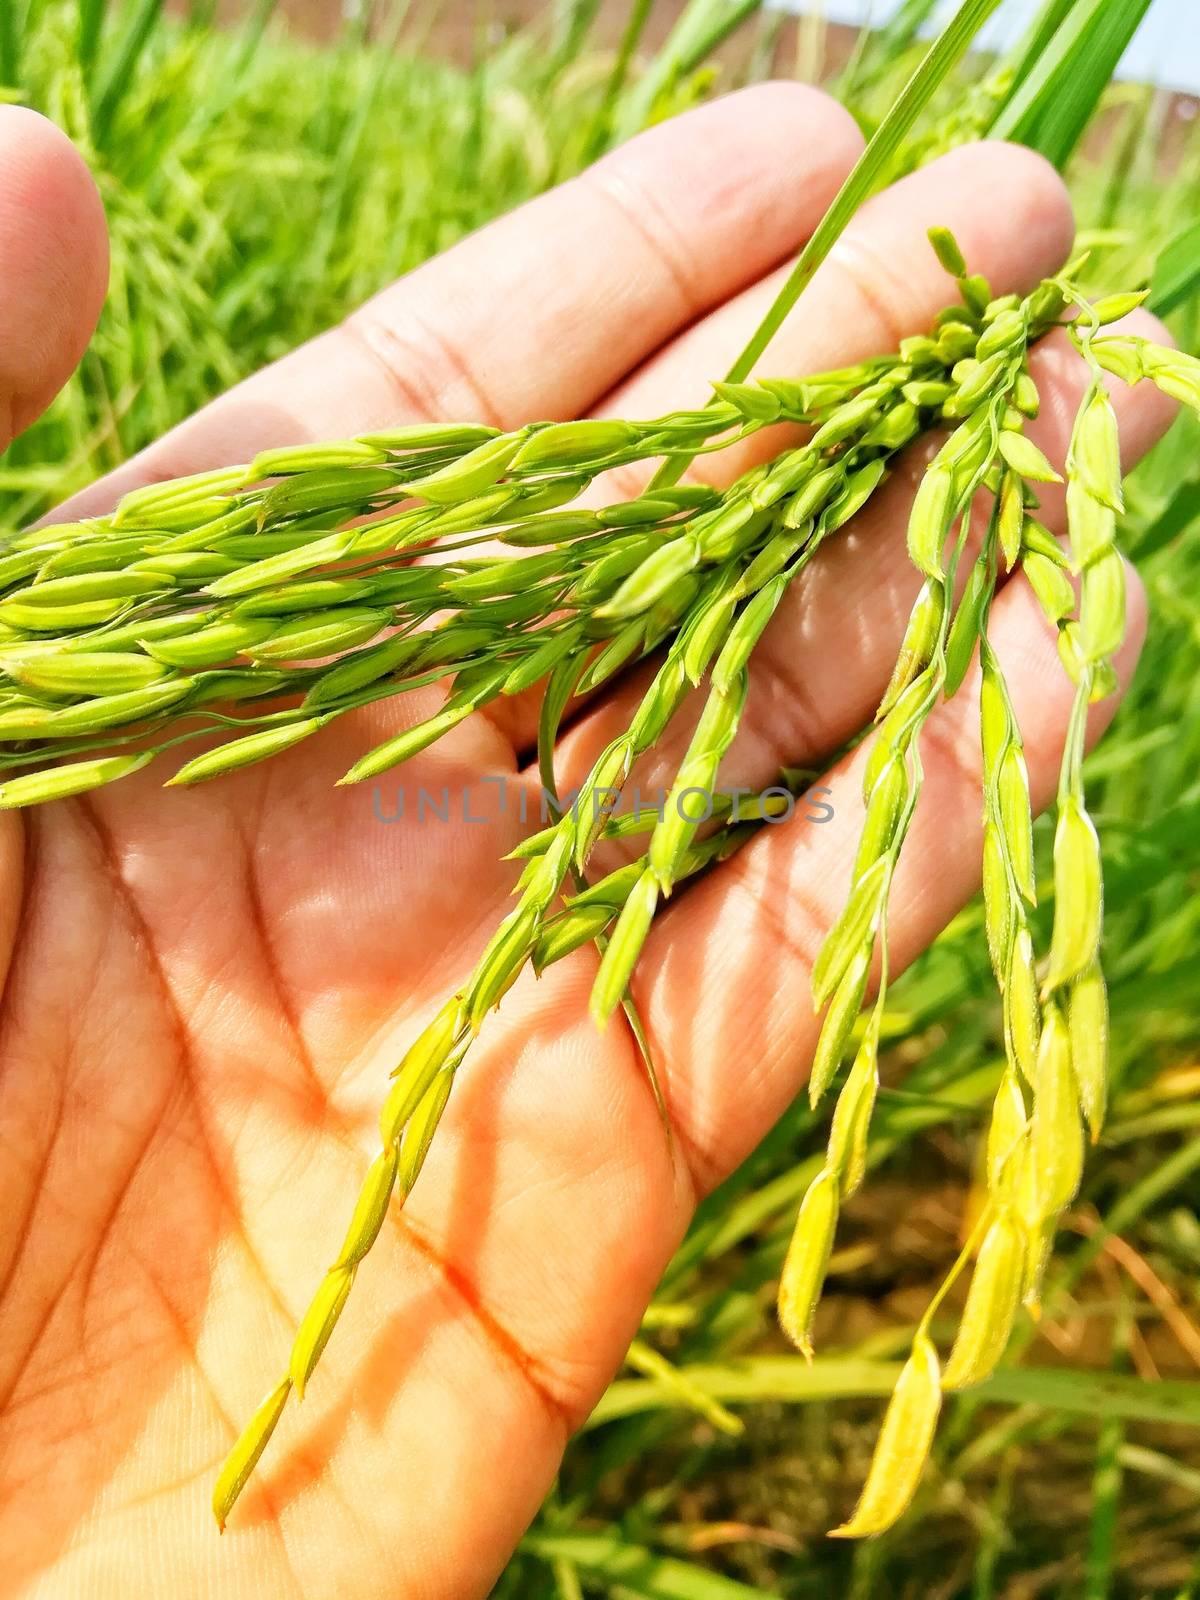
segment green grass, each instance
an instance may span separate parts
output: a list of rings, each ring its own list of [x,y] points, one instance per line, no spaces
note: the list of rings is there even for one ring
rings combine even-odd
[[[702,1211],[662,1285],[642,1338],[681,1371],[674,1383],[630,1366],[569,1452],[557,1490],[497,1591],[506,1600],[576,1600],[579,1595],[717,1600],[749,1595],[946,1600],[1200,1596],[1200,1374],[1163,1309],[1161,1286],[1200,1325],[1200,895],[1200,720],[1193,712],[1200,657],[1200,429],[1181,425],[1133,478],[1123,535],[1149,586],[1153,621],[1141,671],[1110,735],[1089,764],[1106,857],[1115,1106],[1076,1209],[1086,1231],[1063,1234],[1041,1325],[983,1392],[953,1402],[919,1503],[893,1536],[853,1549],[823,1539],[849,1509],[868,1457],[879,1406],[916,1318],[958,1247],[955,1222],[974,1177],[974,1135],[999,1075],[1002,1042],[976,907],[968,910],[892,992],[887,1081],[872,1142],[873,1177],[850,1207],[817,1331],[824,1356],[810,1372],[774,1329],[772,1294],[796,1203],[820,1161],[825,1119],[800,1104]],[[706,64],[729,11],[699,0],[664,51],[647,61],[638,48],[645,7],[632,6],[623,50],[597,48],[588,0],[562,0],[534,29],[499,39],[481,22],[474,66],[437,60],[414,9],[394,38],[347,29],[325,50],[286,36],[260,9],[238,30],[164,21],[154,0],[29,0],[0,8],[0,77],[75,136],[99,177],[114,236],[113,293],[79,378],[0,463],[3,515],[20,522],[130,453],[224,386],[332,322],[348,306],[485,220],[560,178],[633,128],[733,79]],[[1149,275],[1155,254],[1194,222],[1200,147],[1151,92],[1112,88],[1068,172],[1097,282],[1127,283]],[[892,27],[863,39],[834,85],[869,129],[879,123],[920,51],[913,30],[934,7],[911,0]],[[1169,254],[1156,282],[1181,343],[1200,348],[1194,233]],[[939,100],[926,128],[957,114],[960,132],[995,111],[975,62]],[[771,25],[744,6],[750,71],[762,69]],[[1118,1230],[1139,1262],[1136,1279],[1103,1245],[1104,1229]],[[794,61],[818,61],[821,27],[803,23]],[[895,162],[911,166],[936,146],[919,132]],[[1069,106],[1045,137],[1070,142],[1079,113]],[[1172,1388],[1155,1390],[1136,1376],[1154,1369]],[[735,1434],[716,1400],[743,1422]]]

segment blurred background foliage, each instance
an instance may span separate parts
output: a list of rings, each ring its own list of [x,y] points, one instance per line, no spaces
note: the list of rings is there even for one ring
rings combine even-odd
[[[817,1329],[822,1356],[811,1369],[786,1348],[772,1317],[774,1285],[796,1204],[820,1157],[825,1119],[799,1104],[702,1211],[666,1277],[624,1371],[567,1457],[558,1487],[496,1591],[507,1600],[885,1597],[889,1600],[1096,1600],[1200,1596],[1200,548],[1200,428],[1180,425],[1133,477],[1123,535],[1151,593],[1151,634],[1133,690],[1089,771],[1105,846],[1115,1105],[1051,1272],[1045,1315],[987,1387],[954,1401],[916,1507],[893,1535],[852,1549],[822,1537],[851,1507],[885,1393],[916,1318],[960,1245],[960,1218],[975,1186],[978,1124],[998,1081],[1003,1047],[977,907],[968,908],[892,993],[886,1085],[872,1142],[873,1179],[850,1205]],[[905,0],[885,27],[858,33],[831,25],[815,7],[796,20],[749,0],[531,0],[516,20],[486,5],[361,5],[342,15],[313,0],[280,17],[272,4],[164,6],[156,0],[0,0],[0,94],[41,109],[75,138],[98,177],[113,234],[112,285],[100,328],[76,380],[0,462],[2,514],[16,526],[127,456],[222,388],[334,321],[357,301],[494,215],[568,175],[642,125],[746,80],[777,74],[825,83],[870,131],[916,61],[936,0]],[[1094,281],[1117,288],[1154,280],[1179,341],[1200,348],[1200,301],[1191,290],[1200,246],[1200,141],[1194,100],[1122,82],[1086,99],[1067,169]],[[910,166],[987,121],[995,62],[969,58],[898,162]]]

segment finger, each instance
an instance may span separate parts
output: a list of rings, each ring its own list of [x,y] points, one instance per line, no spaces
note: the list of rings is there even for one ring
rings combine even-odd
[[[132,484],[241,460],[264,447],[347,435],[422,419],[475,420],[509,426],[535,418],[570,416],[585,408],[664,340],[795,251],[819,218],[856,155],[861,140],[850,116],[828,97],[802,86],[775,82],[723,98],[640,135],[577,178],[503,217],[383,291],[339,325],[229,392],[92,490],[71,509],[100,509]],[[796,155],[780,162],[780,147]]]
[[[871,718],[886,685],[921,579],[907,556],[907,509],[933,446],[927,440],[905,453],[893,476],[849,527],[820,551],[805,574],[789,589],[753,657],[750,690],[739,732],[719,775],[720,786],[756,788],[772,783],[782,764],[809,766],[840,746]],[[1063,469],[1074,417],[1088,380],[1087,368],[1062,333],[1042,341],[1031,364],[1043,401],[1041,416],[1027,430],[1053,463]],[[566,792],[577,786],[604,745],[627,726],[654,670],[646,666],[621,683],[613,694],[572,727],[562,741],[559,781]],[[1111,381],[1125,468],[1131,467],[1167,429],[1175,413],[1174,404],[1146,382],[1133,388]],[[648,797],[669,787],[704,702],[702,689],[682,709],[655,750],[634,768],[630,783]],[[1046,486],[1039,513],[1054,533],[1065,530],[1065,505],[1062,487]],[[1143,312],[1128,320],[1127,331],[1160,340],[1169,336],[1156,319]],[[613,854],[630,854],[633,842]],[[970,564],[960,563],[960,582]]]
[[[861,780],[869,749],[862,747],[824,777],[834,818],[821,824],[797,817],[765,831],[717,873],[702,881],[655,921],[633,985],[665,1086],[670,1112],[700,1189],[710,1187],[742,1159],[784,1110],[805,1078],[818,1031],[808,982],[817,950],[844,901],[862,819]],[[982,854],[977,666],[954,699],[937,710],[920,742],[925,785],[893,885],[888,916],[890,969],[895,976],[935,937],[978,887]],[[989,632],[1008,682],[1024,738],[1035,811],[1045,806],[1053,795],[1074,687],[1058,661],[1055,642],[1026,583],[1019,580],[998,595]],[[1145,629],[1145,594],[1130,568],[1128,635],[1116,666],[1123,685],[1131,674]],[[1114,714],[1116,695],[1093,707],[1088,736],[1093,741]]]
[[[107,231],[101,200],[85,164],[65,134],[36,112],[12,105],[0,107],[0,450],[36,418],[72,374],[96,325],[107,285],[108,257]]]
[[[987,142],[960,147],[896,183],[860,208],[758,364],[756,371],[772,376],[815,373],[893,350],[904,336],[927,332],[934,315],[956,296],[953,283],[937,260],[925,237],[930,226],[948,226],[955,232],[972,271],[986,275],[998,293],[1027,291],[1064,262],[1074,236],[1070,200],[1059,176],[1040,156],[1021,146]],[[775,272],[727,302],[650,359],[600,404],[602,413],[652,417],[673,408],[705,402],[713,379],[721,375],[757,327],[781,288],[785,272]],[[697,461],[693,476],[721,484],[787,445],[790,431],[768,428],[736,448]],[[641,474],[632,469],[618,481],[623,494],[640,488]]]

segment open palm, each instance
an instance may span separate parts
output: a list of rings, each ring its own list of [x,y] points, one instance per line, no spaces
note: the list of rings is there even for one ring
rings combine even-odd
[[[515,987],[472,1051],[413,1199],[389,1219],[301,1410],[293,1407],[220,1542],[208,1506],[212,1474],[248,1413],[281,1373],[293,1327],[342,1237],[391,1065],[471,965],[508,904],[516,872],[499,858],[538,821],[532,706],[516,702],[503,724],[480,715],[372,791],[333,787],[358,754],[438,703],[432,688],[348,717],[297,753],[197,790],[161,792],[157,768],[96,795],[5,820],[0,840],[0,1451],[0,1591],[16,1595],[246,1595],[466,1597],[485,1594],[549,1485],[565,1443],[611,1377],[697,1198],[745,1155],[797,1091],[814,1038],[806,969],[844,889],[860,816],[855,759],[830,773],[834,820],[784,822],[678,898],[657,922],[634,985],[669,1101],[670,1146],[626,1028],[597,1034],[585,1015],[594,957],[588,950]],[[264,447],[434,417],[514,423],[589,413],[646,415],[699,400],[771,300],[778,268],[804,241],[855,155],[858,135],[844,112],[812,90],[768,84],[666,124],[397,284],[330,333],[233,391],[74,504],[72,513],[104,509],[129,485],[245,458]],[[1071,219],[1059,180],[1030,153],[995,145],[960,150],[898,185],[864,210],[763,364],[787,374],[854,361],[924,327],[949,290],[922,236],[946,223],[1000,290],[1026,288],[1066,257]],[[781,762],[813,762],[864,723],[885,681],[916,585],[902,552],[907,477],[902,471],[790,595],[757,657],[751,700],[721,785],[768,783]],[[47,404],[88,338],[103,288],[103,217],[69,145],[34,115],[5,107],[0,118],[0,387],[14,431]],[[901,964],[926,944],[974,887],[979,849],[970,687],[929,729],[926,795],[895,891],[892,945]],[[1048,797],[1070,691],[1022,585],[999,596],[992,627],[1024,726],[1036,800]],[[561,741],[561,780],[570,787],[634,702],[636,674],[582,712]],[[1038,358],[1055,397],[1039,424],[1042,447],[1060,456],[1080,373],[1053,340]],[[1127,452],[1142,452],[1169,419],[1162,400],[1119,394]],[[638,775],[656,788],[687,728]],[[449,812],[416,814],[421,787]],[[745,451],[711,469],[725,477],[747,465]]]

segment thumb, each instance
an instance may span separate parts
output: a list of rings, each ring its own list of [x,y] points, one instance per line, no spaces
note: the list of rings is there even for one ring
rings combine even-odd
[[[0,451],[37,417],[72,374],[95,328],[107,285],[109,244],[102,202],[84,161],[64,133],[40,114],[22,107],[0,105]]]

